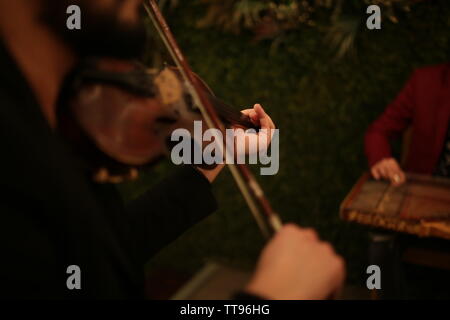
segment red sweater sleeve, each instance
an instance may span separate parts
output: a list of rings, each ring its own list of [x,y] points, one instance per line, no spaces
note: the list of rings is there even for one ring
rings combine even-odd
[[[415,105],[414,92],[415,94],[415,84],[417,76],[417,71],[410,78],[406,84],[394,100],[394,101],[389,104],[385,110],[368,128],[365,135],[365,152],[370,168],[379,161],[384,158],[391,157],[391,153],[390,140],[399,137],[402,132],[406,129],[411,122]]]

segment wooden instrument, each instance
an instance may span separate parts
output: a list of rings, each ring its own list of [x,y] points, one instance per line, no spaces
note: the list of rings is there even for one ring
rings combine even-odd
[[[358,181],[342,203],[340,209],[340,217],[345,220],[411,234],[423,237],[436,237],[450,239],[450,179],[408,173],[406,183],[398,187],[394,187],[387,181],[373,179],[369,173],[365,173]]]

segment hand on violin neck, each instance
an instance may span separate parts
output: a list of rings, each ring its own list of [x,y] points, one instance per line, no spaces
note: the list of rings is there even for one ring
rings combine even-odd
[[[260,104],[255,104],[253,108],[242,110],[241,112],[249,116],[249,117],[254,124],[261,127],[261,129],[265,128],[266,129],[275,129],[275,125],[269,115],[268,115]]]
[[[249,154],[250,150],[254,150],[254,152],[259,152],[263,149],[267,149],[270,144],[274,128],[275,130],[275,125],[271,118],[264,110],[260,104],[255,104],[252,109],[247,109],[240,111],[244,114],[248,116],[255,126],[262,128],[256,134],[258,135],[258,139],[253,140],[253,142],[259,143],[257,147],[252,148],[248,145],[251,141],[247,141],[245,144],[245,151],[237,149],[234,152],[235,157],[239,157],[239,154],[242,153]],[[198,167],[195,168],[202,173],[210,182],[213,182],[224,167],[224,164],[220,164],[212,169],[205,169]],[[239,126],[234,126],[233,129],[243,129]],[[235,135],[235,139],[239,139],[239,135]],[[241,132],[245,135],[244,131]]]
[[[249,117],[255,126],[261,127],[260,128],[257,133],[258,137],[258,148],[250,148],[246,142],[245,154],[248,154],[252,149],[257,152],[265,151],[269,146],[272,140],[273,134],[276,127],[273,121],[260,104],[255,104],[253,108],[249,109],[242,110],[241,112]],[[233,128],[238,129],[238,126]]]
[[[261,128],[256,134],[258,138],[252,141],[245,139],[245,149],[235,148],[234,152],[235,158],[239,157],[242,153],[249,154],[252,149],[254,153],[266,150],[269,146],[275,129],[275,125],[271,118],[264,110],[260,104],[255,104],[253,108],[240,111],[249,117],[253,124]],[[198,167],[195,168],[202,173],[210,182],[213,182],[224,167],[224,164],[220,164],[212,169],[205,169]],[[246,135],[242,127],[238,126],[234,126],[233,129],[240,130],[242,134]],[[239,131],[235,131],[235,140],[240,140]],[[257,146],[253,147],[248,146],[251,143],[257,143]]]

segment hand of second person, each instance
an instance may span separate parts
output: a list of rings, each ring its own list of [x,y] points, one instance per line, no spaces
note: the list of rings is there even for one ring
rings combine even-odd
[[[390,181],[393,186],[398,186],[402,184],[406,181],[406,177],[404,172],[400,167],[397,161],[393,158],[386,158],[381,160],[371,167],[371,172],[372,176],[377,180],[381,179],[385,179]]]

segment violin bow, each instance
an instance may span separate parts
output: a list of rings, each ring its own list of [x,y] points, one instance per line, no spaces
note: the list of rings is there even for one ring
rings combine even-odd
[[[147,0],[144,6],[156,29],[173,59],[179,69],[188,91],[191,95],[195,104],[199,109],[206,123],[209,128],[216,128],[224,132],[225,128],[215,109],[203,90],[201,90],[201,85],[195,76],[177,43],[172,33],[155,0]],[[281,228],[282,224],[281,220],[276,212],[274,212],[261,187],[247,166],[243,164],[227,163],[234,179],[243,196],[263,235],[269,238]],[[230,159],[231,151],[226,147],[226,159]],[[215,141],[220,141],[220,137],[214,136]],[[223,150],[221,150],[224,156]]]

